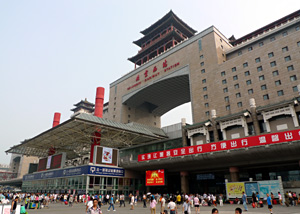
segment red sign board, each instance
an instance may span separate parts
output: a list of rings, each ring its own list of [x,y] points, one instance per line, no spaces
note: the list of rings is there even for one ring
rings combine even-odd
[[[160,170],[152,170],[146,171],[146,186],[161,186],[165,185],[165,174],[163,169],[158,169]]]
[[[223,141],[204,144],[200,145],[185,147],[178,148],[169,150],[160,151],[138,155],[138,161],[145,161],[173,157],[181,156],[198,154],[216,152],[250,147],[261,146],[272,144],[281,143],[300,140],[300,129],[296,130],[281,132],[268,134],[248,137]]]

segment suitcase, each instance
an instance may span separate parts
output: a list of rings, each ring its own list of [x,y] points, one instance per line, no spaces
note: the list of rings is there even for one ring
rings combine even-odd
[[[252,202],[252,207],[255,208],[256,207],[254,202],[253,204]]]
[[[66,205],[68,205],[68,202],[66,201],[63,203]]]

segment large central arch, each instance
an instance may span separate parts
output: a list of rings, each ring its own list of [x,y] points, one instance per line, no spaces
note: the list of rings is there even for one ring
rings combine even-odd
[[[151,82],[147,85],[126,95],[123,96],[122,100],[123,104],[125,104],[130,107],[137,108],[141,107],[146,108],[150,111],[149,112],[155,115],[161,116],[174,108],[183,104],[191,101],[190,89],[189,72],[189,67],[185,66],[179,70],[172,73],[158,80]]]

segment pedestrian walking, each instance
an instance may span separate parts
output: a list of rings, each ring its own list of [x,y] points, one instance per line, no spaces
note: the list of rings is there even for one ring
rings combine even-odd
[[[247,197],[245,193],[246,192],[242,192],[243,194],[242,198],[244,209],[245,207],[245,211],[248,211],[247,202]]]

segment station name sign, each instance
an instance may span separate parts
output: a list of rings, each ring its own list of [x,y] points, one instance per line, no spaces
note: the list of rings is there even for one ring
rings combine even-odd
[[[165,60],[162,65],[162,71],[159,71],[157,67],[158,66],[154,66],[152,70],[147,69],[142,73],[144,74],[138,74],[136,77],[136,83],[128,87],[127,90],[131,90],[131,89],[136,87],[140,85],[142,82],[146,82],[160,75],[161,73],[169,71],[176,67],[180,65],[180,63],[178,62],[173,64],[169,66],[167,60]]]
[[[200,154],[232,150],[233,149],[238,149],[266,145],[300,140],[300,129],[296,130],[281,132],[268,134],[248,137],[244,138],[235,139],[224,141],[210,143],[199,145],[184,147],[173,149],[143,154],[138,155],[138,162],[144,161],[160,159],[171,157],[176,157],[180,156]]]

